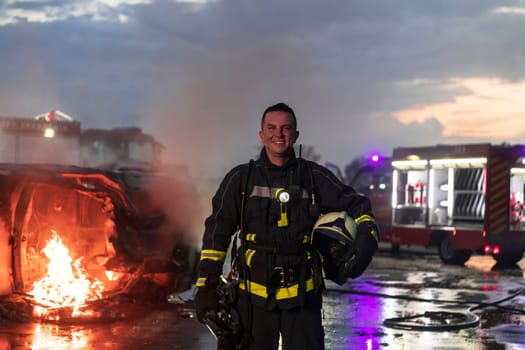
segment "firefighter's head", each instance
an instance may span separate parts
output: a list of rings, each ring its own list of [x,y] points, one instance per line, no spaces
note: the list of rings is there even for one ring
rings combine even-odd
[[[279,103],[269,107],[264,112],[261,121],[261,129],[259,132],[259,136],[265,148],[269,160],[276,165],[282,165],[290,158],[293,153],[293,146],[299,136],[299,132],[297,129],[297,122],[294,111],[287,105],[283,103]]]

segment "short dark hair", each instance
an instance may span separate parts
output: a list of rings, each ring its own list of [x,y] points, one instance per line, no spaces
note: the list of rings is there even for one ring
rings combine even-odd
[[[275,104],[266,108],[262,116],[261,121],[261,129],[263,129],[264,122],[266,114],[270,112],[278,111],[288,113],[292,118],[293,122],[293,126],[296,130],[297,126],[297,120],[294,112],[292,108],[288,105],[282,102]]]

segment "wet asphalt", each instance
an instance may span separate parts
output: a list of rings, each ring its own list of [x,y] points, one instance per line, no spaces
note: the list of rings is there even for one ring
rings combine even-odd
[[[475,255],[462,267],[443,265],[434,251],[422,249],[402,250],[399,256],[392,256],[386,246],[377,255],[364,275],[341,286],[328,282],[324,298],[323,318],[326,349],[409,349],[491,349],[525,349],[525,298],[525,258],[514,268],[502,270],[493,269],[495,262],[491,257]],[[0,343],[0,349],[216,349],[216,341],[205,326],[196,321],[191,302],[179,304],[127,300],[116,304],[111,304],[98,318],[57,322],[39,322],[7,313],[5,305],[0,304]]]

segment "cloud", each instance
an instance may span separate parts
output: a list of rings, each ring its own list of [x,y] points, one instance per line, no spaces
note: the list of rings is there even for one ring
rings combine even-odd
[[[440,86],[444,89],[461,89],[466,92],[454,96],[450,101],[413,107],[395,112],[394,115],[404,124],[416,121],[421,122],[432,118],[438,120],[443,126],[443,137],[456,137],[461,136],[498,139],[516,139],[525,135],[525,126],[521,121],[525,112],[525,106],[522,102],[525,91],[525,81],[512,82],[496,78],[452,78]]]
[[[493,97],[490,89],[496,87],[495,79],[505,88],[518,88],[525,77],[523,61],[522,18],[498,6],[519,7],[517,2],[495,3],[487,0],[456,1],[452,4],[415,0],[379,1],[287,0],[229,0],[189,3],[177,1],[9,1],[4,3],[0,16],[0,94],[1,114],[31,116],[57,108],[79,119],[84,127],[139,126],[158,137],[167,147],[170,162],[188,164],[198,175],[221,174],[231,166],[256,155],[259,148],[257,133],[260,114],[267,105],[280,101],[290,103],[299,115],[300,142],[314,146],[323,159],[343,164],[372,148],[388,152],[395,146],[429,144],[453,140],[467,141],[494,137],[519,139],[520,128],[507,125],[515,134],[489,134],[521,110],[501,109],[505,104],[518,103],[507,96]],[[482,116],[475,109],[491,110],[482,125],[474,119]],[[404,111],[404,119],[395,118]],[[461,126],[453,118],[462,118]]]
[[[21,22],[27,22],[44,23],[68,20],[72,18],[87,17],[95,21],[107,21],[126,22],[129,18],[126,12],[131,5],[146,5],[151,4],[152,0],[83,0],[67,1],[45,0],[38,1],[16,0],[7,0],[0,15],[0,26],[11,25]]]
[[[492,10],[492,12],[497,14],[512,15],[525,15],[525,7],[506,7],[502,6],[504,7],[498,7]]]

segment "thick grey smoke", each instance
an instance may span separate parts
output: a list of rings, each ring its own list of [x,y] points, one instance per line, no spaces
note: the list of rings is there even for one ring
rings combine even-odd
[[[96,17],[87,13],[73,18],[64,11],[62,19],[41,23],[24,20],[0,27],[0,94],[1,114],[30,116],[58,108],[72,115],[86,127],[100,128],[138,125],[165,144],[168,163],[187,167],[190,179],[198,179],[207,204],[220,178],[233,166],[255,156],[259,149],[258,131],[260,115],[268,105],[281,101],[289,103],[299,116],[300,143],[314,146],[322,161],[330,161],[343,167],[354,158],[373,150],[388,153],[396,146],[431,144],[447,141],[440,135],[444,127],[435,120],[405,125],[394,119],[393,112],[415,106],[452,100],[455,92],[429,88],[402,88],[399,83],[421,79],[443,81],[456,76],[496,76],[510,80],[523,78],[521,27],[522,16],[499,13],[492,1],[465,1],[444,6],[441,2],[401,1],[291,1],[223,0],[195,6],[173,1],[158,1],[134,6],[124,5],[109,9],[111,16]],[[43,12],[51,2],[33,2],[17,6]],[[52,5],[61,7],[59,0]],[[12,1],[8,7],[17,7]]]

